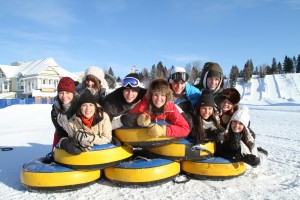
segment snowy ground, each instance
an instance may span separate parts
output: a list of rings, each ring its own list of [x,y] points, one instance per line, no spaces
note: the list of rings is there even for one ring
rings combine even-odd
[[[269,151],[269,155],[266,165],[255,168],[249,167],[243,176],[225,181],[193,180],[183,184],[177,184],[170,182],[157,186],[145,188],[128,188],[117,187],[106,181],[102,180],[84,188],[69,192],[51,192],[37,193],[27,191],[20,183],[20,173],[23,164],[35,158],[46,155],[51,149],[54,129],[50,117],[51,105],[15,105],[0,110],[1,131],[0,136],[0,147],[13,147],[13,151],[0,151],[0,199],[23,199],[27,200],[38,199],[141,199],[264,199],[300,199],[300,133],[299,129],[300,109],[300,79],[299,74],[293,74],[292,81],[282,75],[271,76],[264,79],[253,78],[251,82],[243,86],[238,83],[237,88],[243,96],[241,104],[249,106],[251,118],[251,126],[256,133],[257,137],[256,143]]]

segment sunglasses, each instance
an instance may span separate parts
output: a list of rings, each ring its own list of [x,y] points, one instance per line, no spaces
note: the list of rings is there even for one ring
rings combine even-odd
[[[123,87],[127,87],[129,84],[130,86],[136,88],[134,87],[139,87],[140,83],[138,79],[131,77],[126,77],[123,81]]]
[[[179,82],[181,79],[184,83],[185,82],[188,80],[188,75],[184,72],[177,72],[171,75],[171,79],[176,82]]]

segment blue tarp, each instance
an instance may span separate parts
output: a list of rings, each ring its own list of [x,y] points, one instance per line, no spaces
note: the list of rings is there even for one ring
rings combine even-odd
[[[49,99],[42,99],[28,98],[22,99],[16,98],[12,98],[14,99],[0,99],[0,109],[3,108],[7,107],[8,106],[19,104],[53,104],[54,100],[53,98]]]

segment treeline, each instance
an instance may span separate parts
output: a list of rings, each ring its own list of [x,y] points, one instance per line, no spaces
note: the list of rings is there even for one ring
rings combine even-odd
[[[232,66],[229,77],[230,79],[231,86],[234,87],[238,78],[243,78],[246,83],[251,79],[252,75],[258,75],[262,78],[263,78],[267,75],[277,74],[292,73],[300,73],[300,53],[297,58],[294,55],[292,59],[291,57],[285,56],[283,63],[279,62],[277,62],[275,58],[272,59],[272,63],[271,66],[267,65],[256,66],[254,70],[254,68],[253,63],[251,59],[246,62],[244,66],[243,70],[239,70],[239,68],[235,65]]]
[[[229,76],[231,86],[235,86],[237,79],[243,77],[245,82],[247,82],[251,79],[252,75],[258,75],[262,78],[270,74],[296,73],[300,73],[300,53],[297,58],[294,55],[293,58],[286,56],[283,62],[284,63],[278,62],[273,57],[271,66],[267,65],[256,66],[255,69],[251,59],[246,62],[243,69],[241,70],[235,65],[232,66]],[[157,65],[152,65],[150,72],[147,67],[139,71],[135,69],[135,66],[132,67],[131,72],[135,72],[139,74],[140,80],[145,83],[147,83],[151,80],[156,77],[162,77],[169,78],[169,70],[173,67],[167,68],[160,60]],[[189,83],[194,84],[201,75],[202,71],[201,64],[202,63],[198,60],[191,63],[186,64],[185,68],[189,76]],[[112,68],[110,67],[107,73],[116,79],[117,82],[121,81],[121,78],[115,76]],[[226,78],[226,75],[223,76]]]

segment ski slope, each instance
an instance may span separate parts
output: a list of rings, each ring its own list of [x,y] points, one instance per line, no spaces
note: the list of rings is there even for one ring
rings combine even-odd
[[[248,83],[244,83],[243,78],[239,78],[236,85],[236,89],[240,92],[242,98],[242,102],[253,102],[261,104],[272,104],[277,103],[296,102],[300,101],[300,73],[295,73],[293,74],[284,74],[268,75],[264,78],[261,78],[257,75],[253,75],[251,79]]]

